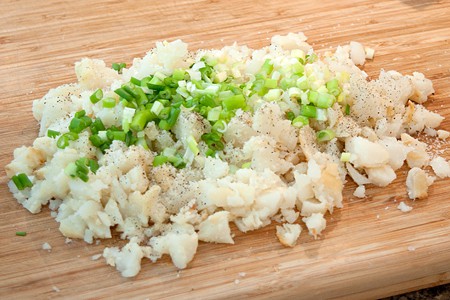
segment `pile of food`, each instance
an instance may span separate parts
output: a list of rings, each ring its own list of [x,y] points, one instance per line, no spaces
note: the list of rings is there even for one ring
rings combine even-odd
[[[122,248],[104,248],[103,257],[125,277],[135,276],[139,272],[142,258],[155,261],[167,253],[178,268],[185,268],[195,255],[199,241],[234,244],[230,221],[242,232],[255,230],[274,222],[278,223],[276,234],[282,244],[293,248],[303,230],[316,239],[326,228],[325,214],[343,206],[342,191],[347,178],[359,184],[354,196],[365,197],[365,186],[387,186],[397,177],[396,171],[406,163],[410,169],[406,181],[409,199],[426,198],[428,188],[436,179],[450,176],[450,166],[443,157],[428,154],[426,144],[413,137],[422,132],[445,140],[450,133],[436,129],[444,118],[421,105],[433,91],[432,82],[419,73],[405,76],[395,71],[381,71],[377,80],[368,80],[367,74],[356,66],[373,57],[374,51],[355,42],[320,56],[314,53],[303,33],[284,36],[273,36],[270,46],[255,51],[245,46],[232,45],[219,50],[201,50],[190,53],[183,41],[161,42],[142,59],[135,59],[131,67],[116,62],[111,69],[101,60],[83,59],[75,65],[78,83],[64,85],[51,90],[43,98],[34,101],[33,112],[40,125],[39,136],[31,146],[15,149],[13,161],[5,168],[10,180],[9,188],[19,202],[32,213],[39,213],[43,205],[49,205],[63,235],[69,238],[78,238],[90,243],[97,239],[110,239],[114,231],[129,242]],[[430,165],[435,175],[423,169]]]

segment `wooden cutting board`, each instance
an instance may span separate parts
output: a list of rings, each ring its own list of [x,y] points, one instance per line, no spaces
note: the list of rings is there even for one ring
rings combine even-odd
[[[325,298],[359,299],[381,297],[430,286],[450,282],[450,180],[439,181],[431,187],[429,199],[413,202],[406,199],[404,169],[398,173],[398,179],[388,188],[369,188],[366,199],[356,199],[352,195],[354,184],[345,189],[345,207],[327,218],[328,226],[321,239],[315,240],[303,233],[296,248],[286,249],[276,241],[274,225],[246,235],[236,232],[235,245],[200,244],[197,255],[187,269],[178,272],[167,257],[155,264],[145,261],[141,273],[134,279],[125,279],[101,260],[92,261],[90,256],[100,253],[105,245],[112,245],[114,241],[103,242],[99,245],[88,245],[81,241],[66,244],[48,210],[34,216],[19,206],[9,193],[4,167],[12,158],[13,149],[24,144],[30,145],[37,134],[37,124],[31,113],[32,100],[43,96],[49,88],[75,81],[73,63],[83,57],[102,58],[108,63],[122,61],[131,63],[133,57],[141,56],[159,40],[180,38],[190,43],[191,49],[218,47],[235,42],[257,48],[268,45],[271,35],[304,31],[316,49],[325,49],[356,40],[376,49],[376,58],[364,67],[370,76],[376,76],[380,68],[397,70],[406,73],[420,71],[433,81],[436,93],[426,106],[450,117],[450,107],[447,103],[450,98],[450,5],[449,1],[417,0],[377,1],[240,1],[194,0],[172,1],[23,1],[3,0],[0,6],[0,79],[1,83],[0,138],[0,298],[79,298],[143,299],[272,298],[320,299]],[[411,213],[403,213],[395,208],[401,200],[414,207]],[[40,249],[45,241],[53,246],[51,253]],[[15,231],[27,231],[27,237],[15,237]],[[449,121],[445,120],[441,126],[450,131]]]

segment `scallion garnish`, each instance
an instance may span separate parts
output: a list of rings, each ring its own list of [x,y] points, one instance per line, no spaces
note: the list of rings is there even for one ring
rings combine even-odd
[[[28,176],[24,173],[20,173],[20,174],[15,175],[11,178],[18,190],[23,190],[26,188],[31,188],[33,185],[31,181]]]
[[[119,74],[122,74],[123,67],[124,69],[126,66],[126,64],[124,63],[112,63],[112,69],[116,70]]]
[[[325,129],[327,130],[322,130],[316,133],[318,134],[316,134],[318,142],[323,142],[332,140],[335,136],[335,132],[329,129]]]
[[[25,236],[28,234],[24,231],[18,231],[14,234],[16,234],[16,236]]]
[[[103,97],[103,91],[101,89],[97,89],[90,97],[90,101],[94,104],[101,100]]]
[[[48,129],[47,134],[47,136],[51,138],[55,138],[61,134],[60,132]]]

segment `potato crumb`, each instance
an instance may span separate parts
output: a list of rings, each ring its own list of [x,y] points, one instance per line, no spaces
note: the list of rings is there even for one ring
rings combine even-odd
[[[46,251],[51,252],[52,248],[52,246],[48,243],[46,242],[42,244],[42,249],[44,250],[48,250]]]
[[[413,208],[410,206],[409,206],[402,201],[401,201],[399,205],[397,206],[397,210],[398,209],[405,213],[406,212],[408,212],[412,210]]]
[[[360,198],[364,198],[366,197],[365,192],[366,190],[364,185],[359,185],[361,186],[358,186],[355,190],[353,194],[354,196]]]

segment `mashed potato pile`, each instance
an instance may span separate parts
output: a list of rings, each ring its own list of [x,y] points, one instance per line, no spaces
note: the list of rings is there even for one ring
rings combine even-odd
[[[201,50],[190,53],[183,41],[161,42],[141,59],[135,59],[130,68],[118,63],[109,69],[103,61],[84,58],[74,66],[79,82],[58,87],[33,103],[33,114],[40,124],[39,136],[31,146],[15,149],[13,161],[6,167],[10,189],[17,201],[32,213],[39,213],[43,205],[49,205],[63,235],[69,238],[78,238],[90,243],[97,239],[110,239],[115,231],[128,243],[123,248],[113,247],[104,249],[103,255],[109,265],[114,266],[125,277],[135,276],[140,271],[142,259],[157,260],[167,253],[177,268],[186,268],[195,255],[199,241],[234,244],[230,221],[242,232],[252,231],[277,221],[276,235],[284,246],[294,247],[302,231],[317,239],[326,228],[325,214],[343,206],[342,192],[347,177],[358,184],[355,196],[364,198],[367,185],[386,186],[396,179],[396,171],[406,163],[410,169],[406,182],[409,199],[423,198],[436,177],[424,168],[430,165],[438,178],[450,177],[450,166],[443,157],[429,155],[426,144],[413,137],[422,131],[446,139],[448,132],[436,129],[444,118],[422,106],[433,91],[432,82],[419,73],[403,75],[395,71],[381,71],[377,80],[368,80],[366,73],[357,67],[373,56],[373,51],[354,41],[318,58],[302,33],[284,36],[273,36],[270,46],[255,51],[245,46],[232,45],[219,50]]]

